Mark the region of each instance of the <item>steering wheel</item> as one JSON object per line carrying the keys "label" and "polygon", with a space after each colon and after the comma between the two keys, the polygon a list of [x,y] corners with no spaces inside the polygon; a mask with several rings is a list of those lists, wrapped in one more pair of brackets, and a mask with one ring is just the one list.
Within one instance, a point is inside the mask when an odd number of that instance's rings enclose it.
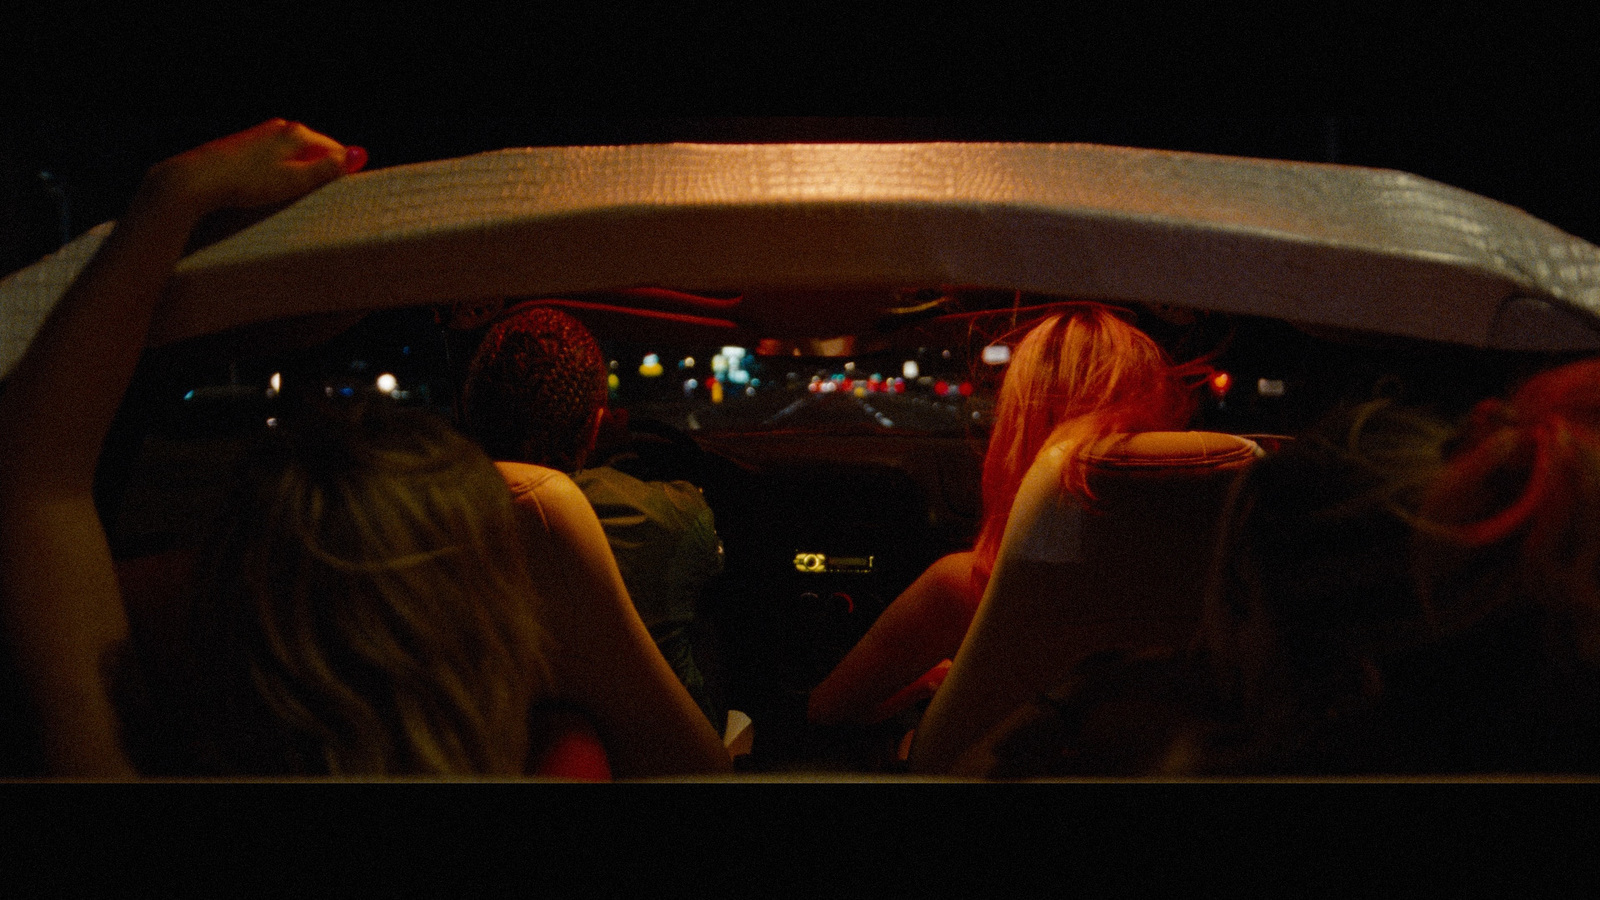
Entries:
{"label": "steering wheel", "polygon": [[627,420],[627,436],[611,450],[605,464],[641,479],[659,481],[683,480],[704,487],[708,478],[714,477],[712,456],[693,436],[667,422],[649,416],[630,416]]}

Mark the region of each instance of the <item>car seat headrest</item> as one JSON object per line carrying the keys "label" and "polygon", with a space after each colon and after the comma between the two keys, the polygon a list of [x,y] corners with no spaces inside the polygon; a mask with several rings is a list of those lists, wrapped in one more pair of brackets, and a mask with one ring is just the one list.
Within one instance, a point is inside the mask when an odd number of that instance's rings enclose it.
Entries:
{"label": "car seat headrest", "polygon": [[1092,471],[1119,472],[1236,468],[1246,466],[1265,453],[1258,444],[1246,438],[1217,432],[1187,431],[1183,432],[1152,432],[1110,435],[1091,446],[1086,454],[1086,461]]}

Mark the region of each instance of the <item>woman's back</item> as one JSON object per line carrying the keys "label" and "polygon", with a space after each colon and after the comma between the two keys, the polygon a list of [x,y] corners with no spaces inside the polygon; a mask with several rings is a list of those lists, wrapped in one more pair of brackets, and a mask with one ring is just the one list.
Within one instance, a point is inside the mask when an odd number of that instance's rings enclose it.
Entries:
{"label": "woman's back", "polygon": [[999,394],[983,468],[983,515],[975,549],[942,558],[899,596],[831,674],[811,693],[809,719],[825,724],[871,720],[885,715],[884,702],[940,661],[954,656],[971,622],[994,564],[1011,509],[1023,478],[1046,443],[1064,447],[1063,479],[1069,492],[1091,502],[1084,460],[1088,448],[1112,433],[1181,429],[1192,413],[1193,401],[1181,370],[1172,366],[1158,344],[1109,307],[1085,302],[1035,324],[1015,346]]}

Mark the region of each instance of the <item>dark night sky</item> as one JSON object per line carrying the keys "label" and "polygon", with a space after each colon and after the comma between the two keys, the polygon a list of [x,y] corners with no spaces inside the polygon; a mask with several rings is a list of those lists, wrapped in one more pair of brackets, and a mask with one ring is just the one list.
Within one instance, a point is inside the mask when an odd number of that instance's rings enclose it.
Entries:
{"label": "dark night sky", "polygon": [[1596,34],[1574,7],[1559,15],[1532,10],[1518,21],[1498,13],[1437,9],[1356,22],[1327,13],[1268,21],[1209,8],[1181,20],[1122,7],[1116,18],[1092,21],[991,7],[894,18],[844,6],[829,14],[689,5],[594,4],[558,19],[531,4],[515,15],[461,12],[456,5],[405,11],[340,4],[207,19],[106,12],[63,1],[21,16],[0,38],[0,260],[6,272],[51,248],[63,195],[74,233],[118,213],[146,165],[174,152],[274,115],[295,118],[369,151],[375,167],[521,145],[699,140],[1008,140],[1083,141],[1400,168],[1520,206],[1577,235],[1600,243],[1599,93],[1587,65]]}

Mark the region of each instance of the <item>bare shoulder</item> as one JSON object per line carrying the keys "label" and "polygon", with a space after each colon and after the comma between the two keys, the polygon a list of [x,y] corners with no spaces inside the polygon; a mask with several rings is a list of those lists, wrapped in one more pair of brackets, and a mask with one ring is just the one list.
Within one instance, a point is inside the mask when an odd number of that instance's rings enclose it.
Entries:
{"label": "bare shoulder", "polygon": [[554,535],[570,539],[585,536],[600,529],[598,519],[582,491],[571,477],[555,469],[525,463],[495,462],[496,466],[510,491],[521,518],[536,517],[544,529]]}
{"label": "bare shoulder", "polygon": [[964,590],[971,581],[976,554],[970,550],[945,555],[933,563],[926,572],[927,576],[954,587],[958,587]]}
{"label": "bare shoulder", "polygon": [[527,463],[503,461],[493,463],[514,495],[531,494],[542,495],[548,492],[559,492],[564,485],[577,489],[571,478],[555,469]]}

